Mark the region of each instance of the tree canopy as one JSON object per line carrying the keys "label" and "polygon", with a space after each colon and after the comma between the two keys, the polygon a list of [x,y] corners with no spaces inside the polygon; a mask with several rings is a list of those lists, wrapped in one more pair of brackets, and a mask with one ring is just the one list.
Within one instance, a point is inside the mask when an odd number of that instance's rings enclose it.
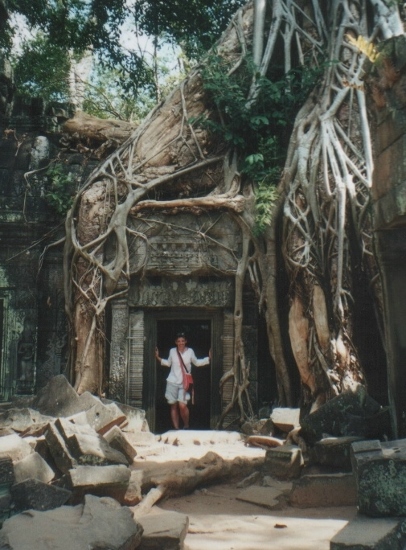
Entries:
{"label": "tree canopy", "polygon": [[[6,27],[0,36],[0,46],[3,52],[12,52],[13,37],[16,33],[16,17],[23,18],[29,29],[35,32],[34,39],[25,38],[20,52],[15,57],[17,83],[21,89],[59,99],[67,97],[67,64],[70,59],[78,59],[87,52],[91,51],[99,72],[104,69],[116,88],[115,94],[133,102],[146,99],[146,95],[159,100],[161,96],[159,88],[159,69],[166,63],[157,57],[163,45],[179,46],[188,58],[196,58],[199,52],[210,47],[224,29],[237,7],[242,4],[241,0],[194,0],[186,3],[179,0],[128,2],[124,0],[78,0],[35,2],[27,0],[11,0],[6,4],[10,16],[6,22]],[[148,52],[146,41],[149,37],[152,51]],[[123,32],[128,39],[123,40]],[[128,111],[128,105],[122,109]]]}

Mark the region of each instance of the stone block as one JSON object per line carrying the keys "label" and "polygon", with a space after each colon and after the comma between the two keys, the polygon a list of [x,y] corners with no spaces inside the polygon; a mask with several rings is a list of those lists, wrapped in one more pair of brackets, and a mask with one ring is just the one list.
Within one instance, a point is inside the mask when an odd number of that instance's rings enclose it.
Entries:
{"label": "stone block", "polygon": [[282,489],[278,489],[274,487],[264,486],[258,486],[252,485],[245,489],[238,494],[236,498],[239,500],[247,502],[270,509],[282,509],[282,504],[279,499],[283,496],[284,492]]}
{"label": "stone block", "polygon": [[35,452],[35,441],[30,442],[34,450],[34,452],[23,459],[15,463],[14,464],[15,482],[18,483],[25,480],[25,479],[34,478],[38,479],[45,483],[49,483],[55,477],[55,473],[52,469],[39,453]]}
{"label": "stone block", "polygon": [[308,450],[310,463],[339,469],[342,471],[352,471],[351,458],[351,444],[361,439],[355,436],[345,436],[343,437],[333,437],[325,438],[317,442],[313,447]]}
{"label": "stone block", "polygon": [[358,491],[358,505],[360,513],[375,517],[394,516],[406,516],[406,439],[388,442],[370,441],[356,442],[352,444],[352,463]]}
{"label": "stone block", "polygon": [[98,465],[121,464],[128,465],[129,463],[126,457],[120,452],[113,448],[100,436],[82,435],[78,434],[69,438],[68,447],[72,454],[77,460],[78,464],[83,465]]}
{"label": "stone block", "polygon": [[28,514],[20,514],[6,520],[0,532],[0,548],[7,548],[11,550],[29,550],[45,548],[44,543],[44,533],[47,533],[46,547],[55,550],[63,550],[70,548],[77,550],[102,549],[119,550],[139,548],[142,534],[142,526],[134,520],[132,513],[127,507],[121,507],[115,500],[108,498],[98,498],[87,494],[83,505],[74,506],[62,506],[56,509],[42,512],[33,510]]}
{"label": "stone block", "polygon": [[112,448],[104,438],[88,425],[76,425],[66,419],[59,418],[55,421],[55,425],[64,439],[67,447],[72,456],[77,460],[78,464],[102,465],[113,464],[128,464],[126,457],[120,452]]}
{"label": "stone block", "polygon": [[145,416],[145,412],[144,410],[121,403],[105,399],[102,399],[102,402],[107,405],[113,403],[123,412],[127,419],[128,423],[125,429],[127,431],[140,431],[149,432],[149,428]]}
{"label": "stone block", "polygon": [[34,452],[23,459],[15,463],[14,466],[15,479],[17,483],[21,482],[29,478],[36,479],[44,483],[50,483],[55,476],[55,474],[52,469],[38,453]]}
{"label": "stone block", "polygon": [[113,426],[104,436],[104,438],[112,448],[120,452],[127,458],[128,464],[132,464],[137,453],[133,446],[132,446],[118,426]]}
{"label": "stone block", "polygon": [[5,486],[13,484],[15,480],[13,464],[11,457],[4,457],[0,459],[0,486]]}
{"label": "stone block", "polygon": [[90,426],[92,426],[99,434],[103,435],[114,426],[119,426],[127,422],[127,416],[119,409],[115,403],[104,405],[99,403],[87,411],[86,414]]}
{"label": "stone block", "polygon": [[299,417],[300,415],[300,408],[285,408],[281,407],[273,409],[270,417],[273,424],[280,430],[285,433],[289,433],[291,430],[300,425]]}
{"label": "stone block", "polygon": [[114,498],[120,503],[124,503],[125,495],[127,491],[130,479],[131,473],[129,469],[121,464],[116,466],[80,466],[69,471],[68,478],[66,486],[72,490],[73,494],[72,502],[77,503],[82,501],[85,494],[90,494],[100,496],[108,496]]}
{"label": "stone block", "polygon": [[406,520],[399,518],[368,518],[359,514],[337,533],[330,541],[330,550],[404,550],[406,541]]}
{"label": "stone block", "polygon": [[67,446],[64,439],[54,424],[49,424],[48,428],[45,434],[45,439],[48,445],[49,450],[58,469],[63,473],[67,473],[69,470],[77,465],[77,461],[72,455]]}
{"label": "stone block", "polygon": [[379,435],[388,435],[390,428],[388,411],[381,406],[366,394],[366,389],[360,386],[355,392],[350,391],[340,394],[327,402],[314,412],[301,419],[301,435],[308,443],[313,444],[325,437],[332,436],[338,437],[343,436],[356,436],[362,438],[375,438]]}
{"label": "stone block", "polygon": [[50,417],[45,417],[38,412],[29,408],[12,408],[0,413],[0,425],[3,427],[8,427],[17,432],[26,432],[30,429],[35,429],[36,432],[47,425],[51,419]]}
{"label": "stone block", "polygon": [[299,447],[292,445],[285,445],[278,447],[269,449],[266,453],[264,465],[263,467],[264,473],[283,480],[291,479],[299,477],[303,466],[304,462],[301,450]]}
{"label": "stone block", "polygon": [[30,445],[26,441],[16,434],[12,434],[0,438],[0,458],[4,458],[9,457],[14,463],[24,458],[30,454],[34,452]]}
{"label": "stone block", "polygon": [[291,505],[300,508],[349,506],[356,505],[357,501],[357,495],[355,479],[353,474],[347,473],[336,473],[334,474],[327,474],[305,475],[298,480],[294,480],[289,500]]}
{"label": "stone block", "polygon": [[38,453],[52,469],[56,477],[59,477],[62,473],[57,466],[53,457],[51,453],[47,442],[44,436],[40,436],[35,442],[34,451]]}
{"label": "stone block", "polygon": [[64,375],[57,375],[51,379],[47,385],[39,390],[32,403],[32,408],[39,411],[42,414],[57,417],[67,417],[80,412],[80,403],[78,394],[70,384]]}
{"label": "stone block", "polygon": [[139,550],[182,550],[184,547],[184,542],[189,526],[189,520],[187,515],[176,512],[168,511],[167,512],[144,516],[137,518],[143,529],[143,533]]}
{"label": "stone block", "polygon": [[142,489],[143,475],[144,475],[142,470],[131,470],[131,473],[129,481],[128,487],[124,496],[123,504],[127,506],[134,506],[139,503],[142,499]]}
{"label": "stone block", "polygon": [[27,510],[37,510],[42,511],[57,508],[67,503],[71,496],[71,491],[48,484],[36,479],[25,479],[24,481],[14,484],[11,488],[11,497],[13,506],[16,511],[21,512]]}

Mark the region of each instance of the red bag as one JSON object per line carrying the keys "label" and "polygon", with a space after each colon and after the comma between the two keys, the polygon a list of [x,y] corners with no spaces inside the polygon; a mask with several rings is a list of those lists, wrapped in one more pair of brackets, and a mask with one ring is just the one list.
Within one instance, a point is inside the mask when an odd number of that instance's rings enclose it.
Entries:
{"label": "red bag", "polygon": [[193,385],[193,379],[192,375],[183,370],[183,387],[186,392],[188,391],[191,385]]}
{"label": "red bag", "polygon": [[183,361],[183,359],[181,355],[177,349],[177,351],[180,363],[183,368],[182,367],[183,383],[183,388],[185,392],[188,392],[191,388],[192,390],[192,405],[194,402],[194,389],[193,384],[194,384],[192,375],[188,372]]}

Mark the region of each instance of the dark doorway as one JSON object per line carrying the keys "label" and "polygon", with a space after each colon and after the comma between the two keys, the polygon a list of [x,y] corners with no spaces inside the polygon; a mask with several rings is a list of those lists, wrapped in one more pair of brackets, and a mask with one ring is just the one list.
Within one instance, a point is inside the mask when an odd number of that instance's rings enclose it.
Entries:
{"label": "dark doorway", "polygon": [[[168,358],[170,348],[174,347],[177,332],[185,332],[187,339],[187,345],[193,349],[198,359],[206,357],[211,347],[211,321],[207,319],[165,319],[156,321],[157,344],[161,357]],[[210,429],[211,403],[211,369],[209,365],[202,367],[192,367],[192,373],[194,381],[194,405],[189,401],[190,419],[190,429]],[[169,373],[169,368],[156,365],[156,391],[155,395],[156,413],[155,429],[156,433],[162,433],[172,428],[170,420],[170,413],[169,406],[164,398],[167,377]]]}

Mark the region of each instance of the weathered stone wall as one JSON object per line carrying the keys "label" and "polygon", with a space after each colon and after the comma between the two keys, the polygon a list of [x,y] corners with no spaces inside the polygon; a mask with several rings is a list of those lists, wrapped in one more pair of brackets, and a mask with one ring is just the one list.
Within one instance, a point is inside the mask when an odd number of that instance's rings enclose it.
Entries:
{"label": "weathered stone wall", "polygon": [[388,382],[389,398],[393,411],[394,434],[398,436],[406,436],[406,371],[405,367],[406,347],[406,92],[406,40],[403,35],[387,42],[383,50],[384,61],[369,68],[367,79],[367,83],[376,123],[375,135],[375,165],[372,192],[376,251],[382,277],[385,314],[386,351],[388,370]]}
{"label": "weathered stone wall", "polygon": [[41,255],[45,248],[62,237],[64,233],[63,217],[50,206],[46,196],[51,187],[52,179],[47,172],[48,167],[57,160],[66,175],[71,174],[70,192],[74,193],[97,163],[98,159],[90,160],[76,150],[70,150],[61,143],[61,125],[73,114],[69,105],[47,105],[40,99],[15,97],[11,68],[7,62],[1,61],[0,66],[0,308],[0,333],[2,353],[0,363],[0,400],[5,400],[13,393],[31,393],[46,383],[53,375],[64,372],[66,361],[66,342],[67,328],[64,310],[62,259],[62,245],[50,248],[42,260]]}

